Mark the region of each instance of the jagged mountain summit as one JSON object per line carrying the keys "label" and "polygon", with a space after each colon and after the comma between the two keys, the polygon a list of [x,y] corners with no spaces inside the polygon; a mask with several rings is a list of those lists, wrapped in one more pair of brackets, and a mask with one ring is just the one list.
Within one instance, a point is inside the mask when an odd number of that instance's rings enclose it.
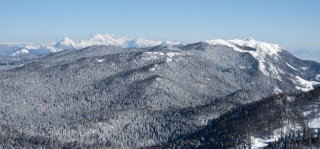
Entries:
{"label": "jagged mountain summit", "polygon": [[56,47],[62,50],[63,49],[75,49],[77,46],[75,42],[69,38],[67,37],[66,37],[61,41],[58,42],[53,46]]}
{"label": "jagged mountain summit", "polygon": [[[5,148],[64,148],[96,148],[137,148],[162,144],[181,136],[195,132],[206,126],[209,122],[237,106],[253,102],[265,97],[281,93],[298,93],[312,89],[319,85],[320,63],[301,60],[293,56],[281,46],[249,39],[247,40],[211,40],[190,44],[183,44],[172,46],[159,45],[154,47],[140,48],[122,48],[118,46],[102,45],[91,46],[78,50],[66,50],[26,60],[10,60],[15,57],[2,59],[0,67],[0,104],[0,125],[4,133],[0,133],[0,144]],[[98,36],[94,41],[103,41]],[[71,42],[67,39],[62,44]]]}
{"label": "jagged mountain summit", "polygon": [[0,44],[0,57],[14,56],[33,55],[38,55],[52,53],[69,49],[80,49],[91,46],[98,45],[107,45],[116,46],[124,48],[130,48],[135,47],[140,48],[151,47],[159,45],[163,45],[170,46],[181,44],[180,42],[162,41],[155,41],[139,38],[132,40],[130,40],[126,38],[114,39],[111,37],[107,36],[105,37],[101,35],[97,34],[98,35],[92,35],[92,37],[88,40],[83,40],[75,42],[66,36],[63,40],[56,43],[46,44],[35,45],[31,44],[9,43],[7,44]]}

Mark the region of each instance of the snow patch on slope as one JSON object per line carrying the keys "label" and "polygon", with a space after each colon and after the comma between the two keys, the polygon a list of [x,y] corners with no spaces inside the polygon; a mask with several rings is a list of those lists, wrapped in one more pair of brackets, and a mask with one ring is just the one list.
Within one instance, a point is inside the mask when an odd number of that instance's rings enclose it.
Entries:
{"label": "snow patch on slope", "polygon": [[181,53],[175,52],[168,52],[167,54],[166,52],[167,58],[167,62],[171,62],[173,57],[176,56],[181,55]]}
{"label": "snow patch on slope", "polygon": [[320,80],[320,74],[317,74],[316,78],[319,82]]}
{"label": "snow patch on slope", "polygon": [[104,59],[97,59],[97,61],[101,63],[102,61],[103,63]]}
{"label": "snow patch on slope", "polygon": [[164,53],[160,52],[144,52],[143,55],[142,59],[147,60],[160,59],[160,57],[164,55]]}
{"label": "snow patch on slope", "polygon": [[287,63],[286,63],[289,67],[297,71],[299,71],[299,70]]}
{"label": "snow patch on slope", "polygon": [[306,70],[309,68],[307,67],[301,67],[301,69]]}
{"label": "snow patch on slope", "polygon": [[274,90],[275,93],[278,94],[284,92],[282,90],[277,87],[275,87]]}
{"label": "snow patch on slope", "polygon": [[288,96],[287,99],[289,102],[292,102],[296,100],[296,97],[292,96]]}
{"label": "snow patch on slope", "polygon": [[263,139],[252,137],[251,138],[252,144],[252,148],[255,149],[261,149],[265,148],[268,144],[269,142],[273,142],[279,138],[275,137],[268,139]]}
{"label": "snow patch on slope", "polygon": [[[154,67],[152,67],[148,70],[152,72],[158,70],[163,66],[156,64],[155,63]],[[158,79],[158,78],[157,77],[157,79]]]}
{"label": "snow patch on slope", "polygon": [[309,91],[315,88],[312,87],[315,85],[316,85],[320,84],[320,82],[312,81],[305,80],[302,78],[298,76],[296,76],[297,81],[296,79],[295,82],[298,86],[295,87],[300,90],[307,92],[305,91]]}
{"label": "snow patch on slope", "polygon": [[163,52],[144,52],[142,59],[147,60],[159,59],[164,56],[165,56],[166,60],[166,62],[171,62],[173,58],[173,57],[177,56],[182,55],[181,53],[177,52],[165,52],[167,53]]}
{"label": "snow patch on slope", "polygon": [[283,134],[287,135],[293,130],[298,130],[302,128],[302,127],[297,124],[293,122],[288,122],[287,124],[286,122],[282,128],[279,128],[273,131],[273,135],[270,136],[270,139],[266,138],[252,137],[251,136],[252,148],[257,149],[262,149],[267,146],[269,142],[273,142],[279,140]]}
{"label": "snow patch on slope", "polygon": [[315,118],[317,119],[314,119],[310,122],[308,124],[309,128],[320,128],[320,118]]}
{"label": "snow patch on slope", "polygon": [[301,114],[305,117],[306,117],[310,114],[311,114],[312,111],[305,111]]}

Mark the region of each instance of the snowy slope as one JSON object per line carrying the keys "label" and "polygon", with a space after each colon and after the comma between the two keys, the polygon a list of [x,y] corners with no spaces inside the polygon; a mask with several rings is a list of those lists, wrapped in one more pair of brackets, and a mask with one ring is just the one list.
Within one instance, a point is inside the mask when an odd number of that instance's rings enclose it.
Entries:
{"label": "snowy slope", "polygon": [[[283,47],[279,46],[281,45],[267,43],[265,42],[255,41],[254,39],[250,38],[249,38],[245,40],[233,39],[235,40],[227,40],[227,41],[219,39],[217,40],[211,40],[203,41],[211,45],[225,45],[234,48],[234,50],[241,52],[247,52],[249,53],[258,60],[260,65],[259,66],[260,70],[266,75],[268,76],[271,75],[266,69],[265,62],[266,64],[266,57],[267,55],[273,58],[277,59],[278,55],[279,57],[278,53],[284,51]],[[244,50],[241,48],[238,47],[251,48],[253,49],[251,50]],[[276,69],[272,68],[274,69],[273,72],[278,73],[279,73]]]}

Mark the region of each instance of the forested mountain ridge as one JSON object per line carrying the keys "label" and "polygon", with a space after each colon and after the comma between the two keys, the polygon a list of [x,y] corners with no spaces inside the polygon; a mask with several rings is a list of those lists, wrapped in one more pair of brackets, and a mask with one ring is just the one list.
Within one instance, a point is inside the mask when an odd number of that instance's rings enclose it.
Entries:
{"label": "forested mountain ridge", "polygon": [[240,105],[253,102],[263,98],[283,92],[288,93],[297,93],[304,90],[309,90],[319,83],[317,76],[320,72],[320,64],[315,62],[299,60],[286,51],[280,46],[256,41],[249,39],[241,41],[227,41],[215,40],[185,45],[169,46],[160,46],[145,48],[123,48],[112,46],[93,46],[78,50],[68,50],[27,60],[19,60],[1,59],[5,62],[0,65],[0,123],[2,130],[2,141],[1,145],[5,148],[37,148],[42,147],[51,148],[74,147],[92,148],[96,147],[123,148],[139,148],[168,142],[180,136],[192,133],[206,126],[208,122],[231,109]]}
{"label": "forested mountain ridge", "polygon": [[319,112],[320,108],[320,87],[319,87],[311,91],[294,94],[280,94],[272,96],[244,105],[232,109],[219,117],[215,119],[204,128],[198,131],[186,135],[182,135],[172,140],[168,143],[158,145],[150,148],[223,148],[307,148],[320,148],[320,116]]}

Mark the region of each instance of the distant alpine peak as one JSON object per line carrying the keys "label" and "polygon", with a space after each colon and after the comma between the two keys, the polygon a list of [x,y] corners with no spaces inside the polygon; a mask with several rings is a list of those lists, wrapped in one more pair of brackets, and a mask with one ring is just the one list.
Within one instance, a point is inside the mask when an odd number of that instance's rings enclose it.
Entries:
{"label": "distant alpine peak", "polygon": [[67,37],[64,37],[66,38],[62,38],[64,39],[59,42],[57,42],[57,44],[64,43],[65,44],[69,44],[73,43],[74,45],[74,41]]}
{"label": "distant alpine peak", "polygon": [[70,48],[75,48],[75,42],[69,38],[67,37],[66,37],[61,41],[56,43],[55,46],[57,48],[61,48],[59,49],[63,48],[61,49]]}
{"label": "distant alpine peak", "polygon": [[72,41],[70,38],[66,37],[61,41]]}
{"label": "distant alpine peak", "polygon": [[[95,34],[97,35],[92,35],[92,38],[90,38],[90,41],[97,42],[103,42],[107,39],[101,35],[99,34]],[[111,38],[112,37],[108,37],[106,38]]]}
{"label": "distant alpine peak", "polygon": [[[148,41],[148,39],[146,39],[138,37],[139,38],[134,38],[133,41]],[[150,41],[151,41],[151,40],[150,39]]]}
{"label": "distant alpine peak", "polygon": [[245,41],[256,41],[254,39],[250,37],[250,38],[245,39]]}

